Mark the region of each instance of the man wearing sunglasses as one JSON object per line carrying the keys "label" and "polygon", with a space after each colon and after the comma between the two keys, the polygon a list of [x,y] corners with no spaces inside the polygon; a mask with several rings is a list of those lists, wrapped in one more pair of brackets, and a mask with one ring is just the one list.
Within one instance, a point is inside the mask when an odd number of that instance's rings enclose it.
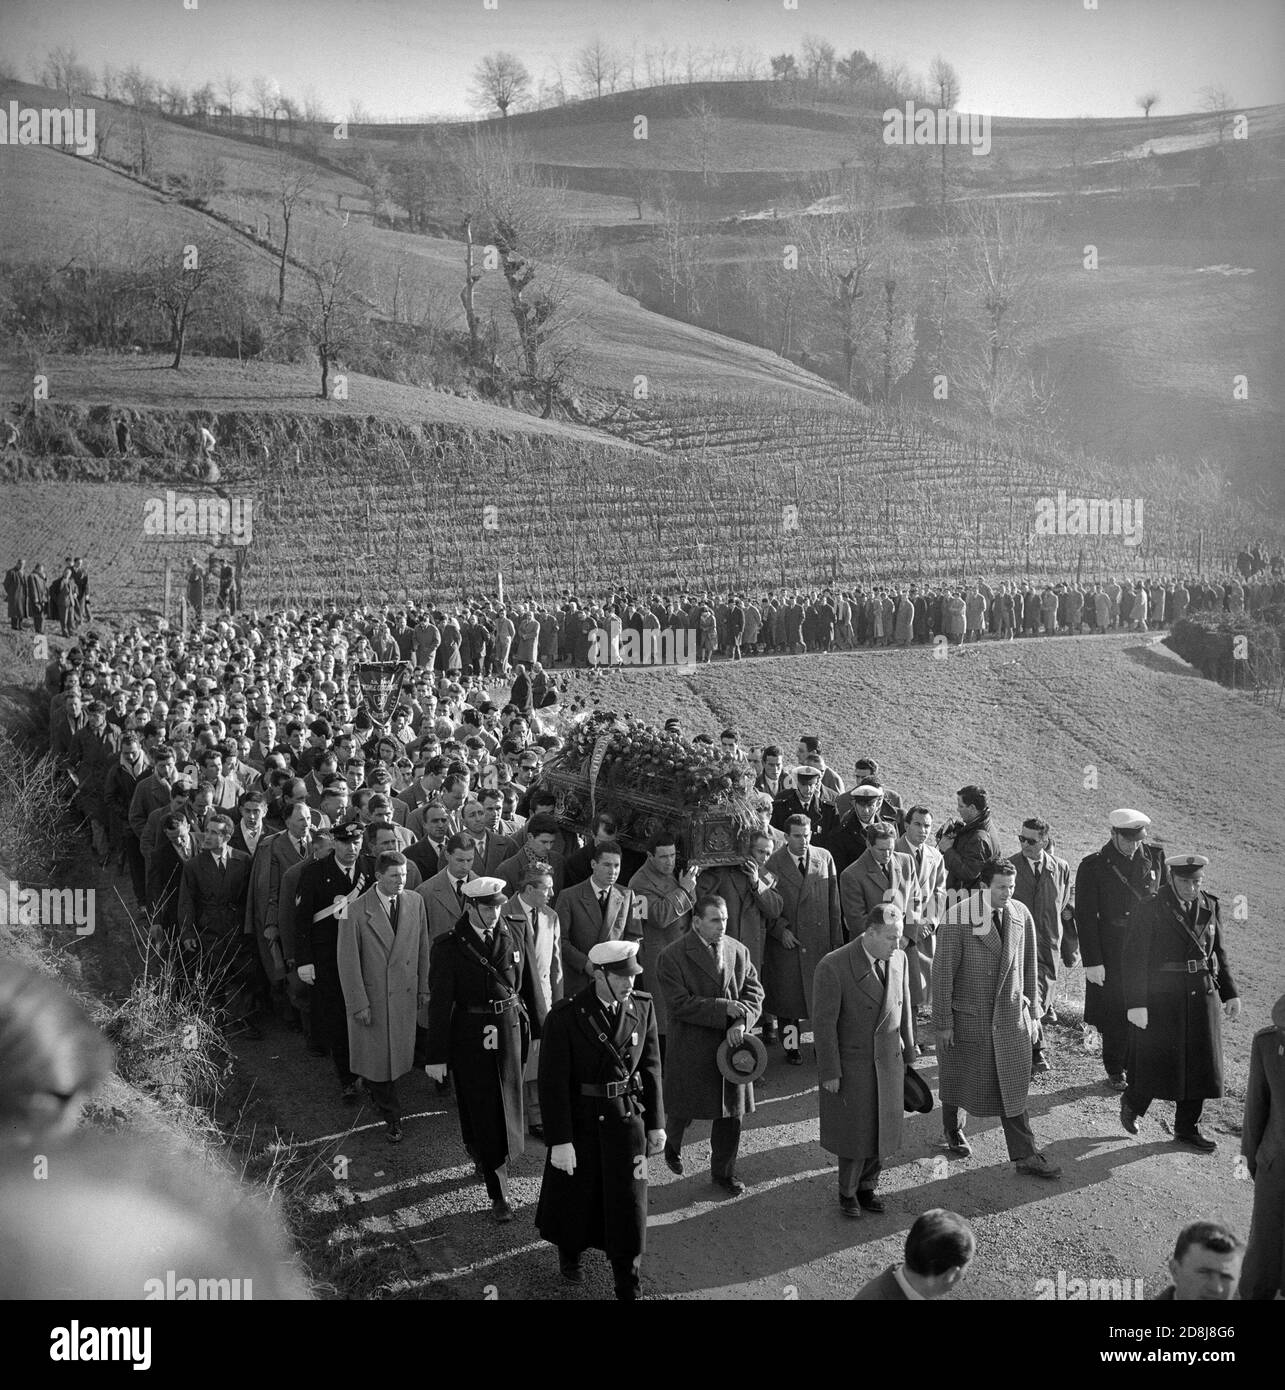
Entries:
{"label": "man wearing sunglasses", "polygon": [[1157,894],[1168,874],[1163,850],[1144,841],[1150,818],[1131,807],[1113,810],[1108,819],[1110,838],[1103,847],[1084,858],[1077,869],[1074,894],[1075,922],[1086,978],[1085,1024],[1101,1029],[1103,1044],[1102,1057],[1109,1087],[1121,1093],[1127,1088],[1125,1073],[1129,1037],[1122,964],[1125,939],[1133,914]]}

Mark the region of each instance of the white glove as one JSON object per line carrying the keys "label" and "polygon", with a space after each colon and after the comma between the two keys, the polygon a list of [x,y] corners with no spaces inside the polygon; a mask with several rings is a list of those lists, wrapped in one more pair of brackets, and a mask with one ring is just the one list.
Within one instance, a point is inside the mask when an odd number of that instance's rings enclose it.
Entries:
{"label": "white glove", "polygon": [[312,964],[303,964],[298,967],[297,971],[299,979],[302,983],[310,985],[315,984],[315,966]]}
{"label": "white glove", "polygon": [[1084,972],[1086,982],[1098,986],[1104,986],[1106,974],[1104,965],[1090,967],[1085,965]]}
{"label": "white glove", "polygon": [[446,1078],[447,1069],[446,1064],[428,1064],[423,1068],[427,1077],[435,1082],[439,1083],[443,1082]]}
{"label": "white glove", "polygon": [[1142,1008],[1134,1008],[1127,1011],[1127,1021],[1140,1029],[1145,1030],[1148,1026],[1148,1009],[1144,1007]]}
{"label": "white glove", "polygon": [[573,1175],[576,1167],[576,1157],[573,1143],[555,1144],[550,1152],[550,1159],[553,1167],[569,1175]]}

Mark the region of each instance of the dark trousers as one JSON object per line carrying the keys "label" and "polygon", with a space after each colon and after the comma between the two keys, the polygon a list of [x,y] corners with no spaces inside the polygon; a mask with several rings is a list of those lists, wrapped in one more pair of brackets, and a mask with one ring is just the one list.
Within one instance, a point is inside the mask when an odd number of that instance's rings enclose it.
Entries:
{"label": "dark trousers", "polygon": [[[641,1254],[632,1257],[626,1256],[609,1257],[613,1275],[613,1282],[617,1298],[621,1300],[630,1301],[636,1300],[640,1289],[640,1280]],[[569,1267],[579,1268],[584,1251],[577,1251],[567,1247],[559,1246],[559,1259],[562,1264]]]}
{"label": "dark trousers", "polygon": [[[1012,1161],[1021,1161],[1031,1157],[1038,1151],[1030,1125],[1028,1112],[1024,1111],[1020,1115],[1012,1117],[1000,1116],[1009,1157]],[[955,1106],[942,1104],[943,1125],[948,1135],[957,1130],[962,1133],[967,1117],[966,1112]]]}
{"label": "dark trousers", "polygon": [[509,1176],[507,1160],[494,1170],[484,1166],[470,1148],[467,1152],[481,1173],[489,1199],[493,1201],[509,1201]]}
{"label": "dark trousers", "polygon": [[840,1197],[855,1197],[858,1191],[874,1192],[882,1167],[881,1160],[878,1156],[867,1158],[850,1158],[840,1157],[838,1161],[838,1181]]}
{"label": "dark trousers", "polygon": [[[1175,1131],[1180,1132],[1189,1132],[1195,1129],[1199,1122],[1203,1107],[1203,1099],[1175,1101]],[[1154,1098],[1143,1094],[1131,1083],[1124,1093],[1124,1100],[1133,1111],[1139,1116],[1145,1115]]]}
{"label": "dark trousers", "polygon": [[[711,1122],[711,1173],[716,1178],[731,1178],[734,1174],[742,1126],[741,1117],[719,1117]],[[691,1119],[669,1116],[667,1127],[667,1144],[676,1153],[681,1153],[683,1138],[686,1128],[691,1124]]]}
{"label": "dark trousers", "polygon": [[395,1080],[379,1081],[364,1078],[365,1088],[381,1117],[387,1122],[400,1121],[402,1114],[402,1110],[396,1089]]}
{"label": "dark trousers", "polygon": [[1114,1017],[1100,1026],[1103,1041],[1102,1056],[1103,1065],[1108,1075],[1122,1074],[1126,1071],[1129,1035],[1127,1017],[1122,1011],[1118,1018]]}
{"label": "dark trousers", "polygon": [[141,909],[146,901],[146,869],[139,840],[132,830],[127,829],[122,832],[122,855],[129,873],[135,898]]}

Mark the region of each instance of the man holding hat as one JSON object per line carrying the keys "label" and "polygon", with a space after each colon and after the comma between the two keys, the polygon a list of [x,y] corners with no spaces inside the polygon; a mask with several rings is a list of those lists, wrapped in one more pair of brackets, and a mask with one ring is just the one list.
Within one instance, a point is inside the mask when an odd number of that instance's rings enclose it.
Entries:
{"label": "man holding hat", "polygon": [[880,903],[865,915],[862,935],[824,957],[817,965],[813,988],[813,1023],[820,1081],[820,1139],[823,1148],[839,1157],[839,1202],[844,1216],[859,1218],[865,1210],[880,1214],[885,1206],[875,1192],[883,1158],[900,1148],[904,1107],[905,1066],[916,1056],[909,978],[905,954],[897,949],[904,929],[903,913],[895,903]]}
{"label": "man holding hat", "polygon": [[523,1074],[531,1040],[540,1037],[545,1013],[523,932],[512,927],[500,917],[506,897],[504,880],[481,876],[465,882],[461,891],[466,905],[454,928],[432,943],[425,1071],[439,1085],[449,1072],[454,1081],[464,1146],[484,1181],[496,1223],[512,1222],[514,1215],[509,1202],[508,1160],[523,1153],[525,1136]]}
{"label": "man holding hat", "polygon": [[647,1158],[661,1152],[666,1141],[658,1038],[651,996],[633,989],[640,970],[637,941],[611,940],[594,944],[587,956],[592,982],[573,997],[554,1004],[542,1034],[539,1087],[548,1152],[536,1220],[541,1236],[558,1246],[560,1270],[567,1282],[582,1282],[581,1257],[586,1248],[602,1249],[611,1262],[617,1299],[637,1299],[647,1217]]}
{"label": "man holding hat", "polygon": [[711,1119],[711,1172],[714,1183],[733,1195],[740,1195],[746,1187],[734,1174],[743,1115],[754,1110],[753,1079],[731,1081],[719,1061],[737,1076],[741,1069],[729,1067],[728,1049],[757,1044],[756,1073],[761,1075],[766,1054],[760,1041],[748,1037],[762,1010],[763,989],[744,944],[726,937],[727,909],[722,897],[702,895],[693,907],[692,930],[662,952],[658,965],[659,984],[665,995],[669,1026],[665,1076],[670,1132],[663,1152],[667,1166],[679,1176],[685,1172],[681,1154],[684,1133],[693,1118]]}
{"label": "man holding hat", "polygon": [[1108,819],[1110,838],[1104,846],[1083,859],[1077,869],[1075,892],[1075,921],[1086,981],[1084,1023],[1102,1030],[1103,1062],[1111,1088],[1123,1092],[1126,1088],[1125,1072],[1129,1037],[1122,968],[1124,943],[1131,919],[1140,906],[1156,896],[1167,875],[1163,850],[1143,842],[1151,818],[1132,808],[1113,810]]}
{"label": "man holding hat", "polygon": [[1129,1084],[1121,1099],[1121,1123],[1133,1135],[1154,1097],[1176,1101],[1174,1139],[1203,1152],[1213,1152],[1217,1144],[1198,1129],[1204,1100],[1223,1095],[1221,1016],[1234,1021],[1242,1007],[1225,956],[1217,897],[1201,890],[1207,858],[1192,853],[1169,860],[1170,881],[1134,912],[1122,951],[1122,993],[1130,1031]]}
{"label": "man holding hat", "polygon": [[1256,1033],[1252,1041],[1241,1143],[1241,1150],[1254,1184],[1253,1214],[1240,1282],[1241,1300],[1268,1301],[1285,1294],[1285,995],[1280,996],[1272,1011],[1270,1025]]}

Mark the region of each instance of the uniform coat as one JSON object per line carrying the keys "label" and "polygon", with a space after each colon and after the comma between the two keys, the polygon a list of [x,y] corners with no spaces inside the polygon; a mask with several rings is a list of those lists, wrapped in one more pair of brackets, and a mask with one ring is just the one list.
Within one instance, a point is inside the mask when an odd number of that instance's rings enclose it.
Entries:
{"label": "uniform coat", "polygon": [[[1075,889],[1075,923],[1084,967],[1105,966],[1105,981],[1102,986],[1086,985],[1084,1023],[1099,1027],[1124,1014],[1122,964],[1124,941],[1131,918],[1142,901],[1155,896],[1166,877],[1165,853],[1157,846],[1143,844],[1131,860],[1121,855],[1110,841],[1100,849],[1084,858],[1077,869]],[[1129,881],[1121,882],[1116,870]]]}
{"label": "uniform coat", "polygon": [[612,885],[605,918],[594,887],[591,878],[564,890],[556,897],[555,908],[561,925],[562,939],[562,955],[566,994],[578,993],[590,981],[586,970],[588,953],[594,944],[615,939],[641,940],[641,923],[637,920],[632,889]]}
{"label": "uniform coat", "polygon": [[813,1026],[820,1080],[841,1080],[836,1094],[820,1089],[820,1141],[824,1149],[843,1158],[883,1158],[896,1152],[901,1144],[904,1109],[904,1067],[916,1056],[909,979],[904,954],[895,950],[887,963],[887,982],[881,987],[860,938],[827,955],[816,968]]}
{"label": "uniform coat", "polygon": [[819,788],[806,804],[802,802],[796,789],[791,787],[774,798],[771,825],[786,834],[788,817],[797,814],[807,815],[812,825],[812,842],[819,847],[824,847],[826,838],[837,824],[838,818],[834,794],[823,787]]}
{"label": "uniform coat", "polygon": [[[842,944],[843,936],[838,883],[831,856],[823,849],[809,847],[806,878],[801,875],[793,855],[784,847],[773,854],[766,867],[775,874],[782,903],[781,915],[769,926],[764,961],[764,985],[769,1013],[788,1019],[812,1018],[813,973],[822,957]],[[798,946],[790,951],[781,942],[784,927],[789,929],[798,940]]]}
{"label": "uniform coat", "polygon": [[731,1023],[724,1001],[737,999],[748,1006],[747,1032],[758,1022],[765,994],[744,945],[725,937],[721,944],[722,968],[695,929],[661,953],[659,968],[660,986],[665,993],[669,1022],[664,1078],[665,1104],[670,1115],[687,1119],[737,1118],[754,1110],[753,1084],[739,1085],[727,1081],[717,1067],[717,1053]]}
{"label": "uniform coat", "polygon": [[[1130,1082],[1142,1095],[1171,1100],[1209,1099],[1223,1095],[1221,1003],[1238,995],[1224,952],[1218,899],[1207,892],[1199,893],[1193,922],[1169,883],[1132,915],[1122,954],[1123,1007],[1148,1009],[1148,1027],[1144,1030],[1130,1025]],[[1164,970],[1164,964],[1189,961],[1216,965],[1216,983],[1206,975]]]}
{"label": "uniform coat", "polygon": [[638,958],[644,969],[640,982],[652,995],[658,1033],[663,1036],[667,1031],[667,1018],[664,1005],[664,997],[657,987],[657,970],[659,957],[664,950],[691,928],[691,915],[695,899],[680,886],[675,875],[662,873],[647,863],[631,877],[629,885],[640,908],[645,901],[645,915],[642,920],[642,944]]}
{"label": "uniform coat", "polygon": [[[404,890],[398,895],[398,920],[396,933],[375,887],[356,899],[339,926],[337,949],[338,967],[347,1011],[350,1064],[355,1074],[374,1081],[394,1081],[412,1069],[415,1059],[416,1027],[420,1014],[420,996],[428,992],[429,946],[424,903],[416,893]],[[369,1007],[371,1024],[362,1024],[355,1016]]]}
{"label": "uniform coat", "polygon": [[[333,1050],[340,1065],[347,1061],[348,1011],[345,1004],[338,962],[339,925],[351,909],[351,905],[373,885],[373,880],[358,873],[354,881],[341,868],[332,854],[302,865],[293,913],[295,966],[309,964],[315,967],[315,979],[310,996],[313,1037]],[[347,905],[335,906],[338,899]]]}
{"label": "uniform coat", "polygon": [[1251,1225],[1240,1281],[1241,1300],[1269,1300],[1285,1292],[1285,1028],[1272,1026],[1259,1031],[1252,1040],[1241,1142],[1241,1150],[1254,1183],[1254,1201]]}
{"label": "uniform coat", "polygon": [[871,850],[867,849],[859,858],[839,875],[840,903],[847,932],[854,937],[863,932],[866,915],[875,907],[885,902],[893,903],[907,915],[914,895],[915,881],[912,863],[908,856],[893,851],[887,870],[878,864]]}
{"label": "uniform coat", "polygon": [[989,916],[983,929],[971,925],[967,909],[951,909],[938,931],[932,977],[934,1029],[954,1029],[954,1044],[939,1049],[939,1087],[942,1104],[957,1106],[976,1116],[1018,1116],[1026,1110],[1039,994],[1034,922],[1027,908],[1010,900],[1003,910],[1002,931],[997,933]]}
{"label": "uniform coat", "polygon": [[[447,1065],[454,1080],[463,1142],[468,1153],[489,1172],[525,1150],[523,1072],[531,1040],[540,1036],[543,1010],[524,936],[515,934],[501,918],[494,936],[488,962],[504,986],[474,957],[485,952],[476,930],[464,919],[432,945],[428,988],[430,993],[425,1061],[431,1065]],[[510,1006],[497,1013],[472,1013],[470,1009],[485,1008],[513,993],[520,997],[524,1009]]]}
{"label": "uniform coat", "polygon": [[[554,1168],[547,1155],[535,1227],[545,1239],[567,1250],[602,1249],[609,1257],[630,1259],[644,1252],[647,1214],[647,1168],[636,1161],[646,1155],[646,1131],[665,1128],[659,1045],[651,996],[637,991],[614,1018],[597,999],[593,984],[551,1009],[542,1038],[539,1091],[546,1145],[574,1144],[576,1157],[575,1173],[568,1175]],[[620,1081],[634,1075],[637,1089],[618,1099],[583,1096],[580,1087]],[[598,1037],[605,1033],[624,1062],[618,1062]]]}
{"label": "uniform coat", "polygon": [[726,903],[728,914],[727,934],[731,939],[739,941],[747,948],[756,971],[762,977],[765,950],[769,928],[783,911],[783,900],[777,886],[776,875],[765,866],[759,869],[757,890],[751,886],[749,877],[739,864],[703,870],[697,881],[697,898],[709,893],[721,896]]}

